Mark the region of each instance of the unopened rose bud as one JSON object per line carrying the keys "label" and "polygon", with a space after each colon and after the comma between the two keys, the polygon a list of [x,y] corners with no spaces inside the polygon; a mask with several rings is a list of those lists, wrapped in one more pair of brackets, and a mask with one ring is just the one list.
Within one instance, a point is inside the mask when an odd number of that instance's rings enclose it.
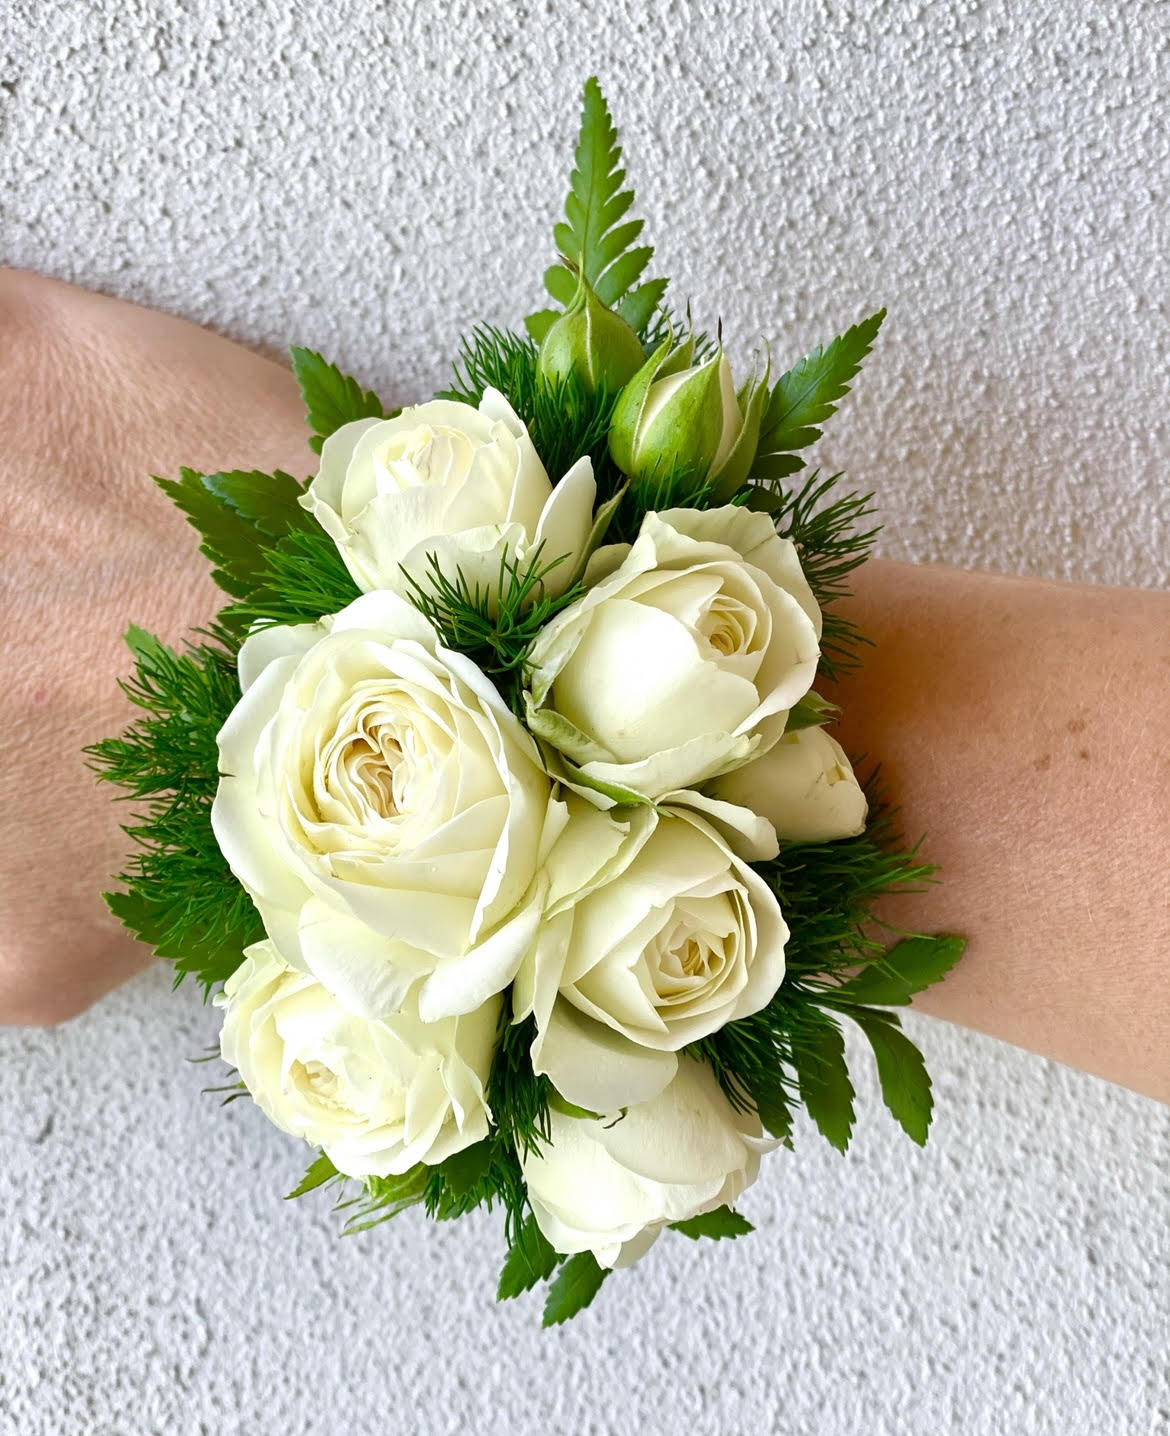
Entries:
{"label": "unopened rose bud", "polygon": [[555,383],[573,374],[577,375],[591,394],[602,388],[613,394],[621,390],[642,366],[645,358],[642,344],[633,328],[618,314],[603,304],[580,272],[576,293],[565,312],[550,327],[540,347],[538,367],[541,378]]}
{"label": "unopened rose bud", "polygon": [[692,366],[693,340],[675,348],[669,339],[651,356],[625,388],[616,406],[609,438],[610,452],[618,466],[635,481],[646,480],[673,467],[705,469],[718,499],[728,499],[746,480],[755,455],[763,406],[767,396],[767,372],[736,392],[729,363],[721,348],[703,364]]}

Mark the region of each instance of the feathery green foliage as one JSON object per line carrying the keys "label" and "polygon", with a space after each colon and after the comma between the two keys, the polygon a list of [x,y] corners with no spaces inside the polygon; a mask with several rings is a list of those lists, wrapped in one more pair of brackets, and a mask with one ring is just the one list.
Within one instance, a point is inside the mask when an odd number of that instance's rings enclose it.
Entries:
{"label": "feathery green foliage", "polygon": [[[873,1044],[873,1007],[864,1005],[866,991],[897,993],[902,1001],[946,970],[962,954],[962,939],[918,937],[896,945],[889,953],[870,916],[874,900],[883,893],[913,891],[933,878],[934,866],[921,860],[915,848],[902,849],[891,815],[878,790],[876,773],[867,783],[871,809],[865,833],[833,843],[786,845],[772,862],[756,865],[778,894],[789,928],[785,981],[771,1002],[759,1013],[731,1023],[687,1050],[710,1062],[731,1102],[742,1110],[756,1108],[766,1129],[786,1142],[791,1142],[793,1110],[803,1104],[824,1136],[842,1152],[847,1147],[853,1124],[853,1088],[848,1076],[838,1017],[852,1016]],[[874,1045],[883,1049],[879,1073],[887,1103],[912,1137],[922,1129],[922,1063],[908,1055],[913,1044],[900,1033],[890,1042],[886,1029],[898,1027],[895,1015],[877,1012],[876,1020],[885,1024]]]}
{"label": "feathery green foliage", "polygon": [[190,972],[208,992],[240,965],[244,948],[264,936],[257,912],[223,859],[211,829],[210,811],[218,780],[217,733],[239,697],[232,652],[217,641],[177,652],[142,630],[131,627],[126,638],[135,658],[135,672],[122,689],[143,714],[119,737],[98,742],[86,750],[91,766],[102,780],[123,788],[125,797],[145,805],[138,820],[124,827],[137,846],[118,878],[126,890],[104,895],[113,913],[161,957],[173,963],[177,982]]}
{"label": "feathery green foliage", "polygon": [[388,411],[374,392],[364,390],[356,381],[314,351],[294,346],[290,350],[290,358],[306,407],[306,421],[313,433],[308,446],[319,455],[324,439],[348,423],[365,418],[392,418],[399,410]]}
{"label": "feathery green foliage", "polygon": [[[585,83],[580,131],[565,209],[566,221],[554,226],[554,240],[564,260],[581,268],[601,303],[619,312],[638,333],[645,330],[665,292],[667,280],[639,281],[654,251],[649,246],[634,246],[643,229],[642,220],[625,218],[635,200],[631,189],[621,189],[625,179],[615,127],[596,77]],[[552,298],[565,307],[572,301],[576,285],[571,269],[557,264],[545,272],[545,284]],[[543,310],[525,320],[530,333],[539,342],[556,317],[556,311]]]}
{"label": "feathery green foliage", "polygon": [[582,594],[579,584],[554,597],[545,592],[542,580],[564,560],[541,564],[539,552],[525,563],[502,553],[497,582],[486,588],[469,584],[460,570],[450,579],[431,555],[425,582],[406,574],[412,604],[430,620],[447,648],[469,656],[497,687],[517,716],[523,716],[524,661],[531,643],[550,619]]}

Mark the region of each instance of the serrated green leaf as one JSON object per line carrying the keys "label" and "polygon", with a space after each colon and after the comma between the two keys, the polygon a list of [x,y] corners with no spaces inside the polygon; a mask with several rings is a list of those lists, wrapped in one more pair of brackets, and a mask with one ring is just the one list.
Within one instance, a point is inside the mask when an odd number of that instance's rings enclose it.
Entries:
{"label": "serrated green leaf", "polygon": [[542,1326],[546,1328],[566,1322],[591,1303],[609,1273],[607,1269],[600,1267],[592,1253],[587,1251],[572,1256],[563,1264],[557,1276],[550,1286],[543,1313]]}
{"label": "serrated green leaf", "polygon": [[903,940],[834,991],[833,997],[870,1006],[898,1006],[908,1004],[912,995],[934,984],[953,967],[965,951],[966,939],[954,936],[917,936]]}
{"label": "serrated green leaf", "polygon": [[516,1239],[510,1247],[502,1270],[497,1291],[497,1301],[515,1298],[551,1276],[557,1264],[557,1254],[538,1227],[534,1216],[530,1214],[520,1226]]}
{"label": "serrated green leaf", "polygon": [[679,1232],[691,1239],[707,1238],[714,1239],[732,1239],[752,1232],[755,1228],[747,1219],[728,1206],[722,1206],[711,1211],[679,1222],[671,1223],[671,1229]]}
{"label": "serrated green leaf", "polygon": [[297,1186],[286,1195],[286,1200],[296,1199],[322,1186],[340,1175],[330,1159],[323,1153],[314,1160]]}
{"label": "serrated green leaf", "polygon": [[762,1091],[753,1092],[761,1124],[768,1133],[790,1147],[792,1143],[792,1111],[783,1086],[778,1081]]}
{"label": "serrated green leaf", "polygon": [[[636,287],[654,251],[648,246],[634,247],[644,228],[641,219],[624,219],[635,200],[632,190],[622,188],[626,178],[615,126],[596,78],[589,78],[584,88],[580,129],[563,220],[554,226],[554,243],[569,264],[582,268],[585,278],[603,304],[615,308],[624,298],[631,301],[623,316],[641,334],[667,287],[664,279]],[[574,273],[564,266],[554,266],[545,272],[545,284],[552,298],[565,307],[572,301],[576,286]],[[529,321],[540,319],[531,315],[525,322],[533,336],[539,338]]]}
{"label": "serrated green leaf", "polygon": [[821,426],[832,416],[873,344],[886,312],[883,308],[822,347],[816,349],[780,378],[770,394],[762,424],[752,476],[776,480],[803,468],[804,461],[792,457],[792,451],[807,447],[820,437]]}
{"label": "serrated green leaf", "polygon": [[292,366],[306,406],[306,421],[313,434],[308,446],[316,453],[321,453],[323,440],[347,423],[364,418],[392,418],[376,394],[362,388],[359,383],[314,351],[294,346],[290,350]]}
{"label": "serrated green leaf", "polygon": [[932,1085],[921,1053],[914,1043],[901,1031],[896,1019],[891,1014],[858,1008],[850,1013],[869,1041],[876,1060],[878,1076],[885,1105],[910,1138],[919,1145],[926,1144],[933,1108]]}
{"label": "serrated green leaf", "polygon": [[667,287],[667,279],[652,279],[631,290],[617,305],[617,312],[639,335],[644,335],[655,312],[661,303]]}
{"label": "serrated green leaf", "polygon": [[454,1199],[464,1198],[480,1185],[489,1172],[492,1163],[493,1143],[489,1137],[446,1158],[439,1167],[448,1196]]}
{"label": "serrated green leaf", "polygon": [[824,1137],[840,1152],[847,1150],[854,1122],[854,1090],[848,1074],[842,1032],[835,1022],[827,1018],[793,1039],[792,1052],[798,1078],[801,1098],[810,1116]]}
{"label": "serrated green leaf", "polygon": [[292,530],[307,528],[314,521],[296,501],[303,490],[300,482],[281,470],[270,475],[254,471],[233,471],[205,474],[183,467],[178,480],[155,478],[155,483],[187,517],[203,538],[199,548],[214,566],[212,577],[219,587],[235,598],[244,598],[253,590],[263,569],[265,551]]}
{"label": "serrated green leaf", "polygon": [[545,309],[527,316],[524,321],[526,329],[533,340],[538,344],[542,343],[548,332],[560,316],[560,312],[552,309]]}

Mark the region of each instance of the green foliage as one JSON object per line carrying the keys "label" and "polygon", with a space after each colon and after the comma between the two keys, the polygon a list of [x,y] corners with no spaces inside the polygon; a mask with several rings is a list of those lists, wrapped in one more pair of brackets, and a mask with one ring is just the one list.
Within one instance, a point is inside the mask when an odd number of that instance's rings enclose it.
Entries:
{"label": "green foliage", "polygon": [[360,1196],[337,1203],[337,1210],[352,1210],[344,1226],[343,1235],[351,1235],[368,1230],[425,1201],[428,1183],[434,1169],[419,1163],[402,1175],[367,1178]]}
{"label": "green foliage", "polygon": [[270,476],[253,470],[206,474],[182,467],[179,480],[155,479],[156,484],[185,514],[203,538],[199,549],[213,564],[212,578],[220,588],[237,599],[247,596],[255,586],[266,548],[293,529],[305,529],[315,522],[296,502],[303,489],[296,479],[280,470]]}
{"label": "green foliage", "polygon": [[291,529],[285,536],[259,553],[252,586],[247,595],[222,610],[219,621],[238,637],[244,635],[253,624],[275,624],[294,625],[313,622],[340,611],[361,595],[330,536],[312,519],[310,527]]}
{"label": "green foliage", "polygon": [[497,1300],[512,1299],[550,1278],[558,1263],[557,1254],[539,1229],[534,1216],[530,1214],[522,1222],[509,1249],[501,1274],[497,1291]]}
{"label": "green foliage", "polygon": [[437,396],[478,406],[488,386],[504,394],[523,423],[553,483],[559,481],[579,458],[590,456],[601,503],[623,490],[625,479],[609,456],[607,438],[615,397],[601,388],[591,394],[579,375],[569,374],[553,384],[541,377],[538,366],[539,347],[531,340],[490,326],[477,326],[469,337],[462,340],[451,387]]}
{"label": "green foliage", "polygon": [[190,972],[207,992],[237,969],[245,947],[264,936],[257,912],[221,856],[210,826],[210,811],[218,781],[217,734],[239,696],[232,653],[216,632],[216,641],[177,652],[139,628],[131,628],[126,638],[135,658],[135,673],[121,687],[142,714],[120,737],[97,742],[85,751],[98,777],[125,790],[125,797],[145,805],[141,817],[123,828],[138,846],[118,879],[127,890],[104,895],[112,911],[128,928],[174,966],[177,983]]}
{"label": "green foliage", "polygon": [[874,1053],[883,1099],[888,1109],[910,1138],[922,1146],[927,1138],[933,1107],[932,1085],[920,1051],[902,1031],[897,1016],[872,1009],[855,1008],[849,1014],[863,1031]]}
{"label": "green foliage", "polygon": [[748,1234],[754,1230],[752,1224],[740,1214],[725,1205],[711,1211],[683,1221],[672,1223],[670,1228],[694,1240],[704,1237],[715,1239],[731,1239]]}
{"label": "green foliage", "polygon": [[870,1006],[897,1006],[909,1004],[912,996],[941,979],[962,956],[966,943],[964,939],[952,936],[916,936],[904,940],[835,989],[834,1000]]}
{"label": "green foliage", "polygon": [[568,1257],[550,1286],[544,1309],[542,1324],[545,1328],[564,1323],[590,1304],[610,1272],[600,1266],[591,1252],[587,1251]]}
{"label": "green foliage", "polygon": [[[841,1151],[847,1146],[853,1126],[853,1096],[838,1019],[844,1015],[897,1028],[897,1017],[861,1006],[852,993],[871,989],[901,992],[957,959],[956,939],[916,939],[908,954],[901,943],[888,952],[870,915],[874,901],[885,893],[915,891],[932,878],[934,868],[920,859],[916,848],[904,849],[873,775],[867,782],[871,813],[864,834],[832,843],[786,845],[772,862],[755,865],[777,893],[789,927],[785,982],[762,1011],[734,1022],[687,1050],[710,1063],[730,1101],[741,1110],[757,1110],[766,1129],[790,1145],[793,1111],[802,1103],[824,1136]],[[885,1030],[876,1038],[884,1051],[879,1071],[884,1091],[893,1091],[897,1117],[910,1132],[914,1111],[921,1112],[921,1062],[909,1057],[909,1039],[885,1041]]]}
{"label": "green foliage", "polygon": [[509,1003],[505,1003],[505,1012],[487,1087],[488,1100],[503,1140],[514,1149],[527,1154],[548,1142],[550,1135],[550,1101],[554,1091],[548,1077],[533,1073],[530,1051],[535,1035],[535,1021],[531,1016],[517,1024],[508,1020]]}
{"label": "green foliage", "polygon": [[[800,1096],[806,1110],[824,1137],[842,1153],[847,1149],[854,1124],[854,1091],[846,1066],[844,1040],[840,1029],[831,1018],[818,1018],[802,1024],[792,1043],[792,1061],[798,1076]],[[817,1009],[810,1009],[810,1018]]]}
{"label": "green foliage", "polygon": [[[618,311],[637,332],[645,331],[666,289],[665,279],[638,283],[654,251],[649,246],[634,246],[643,228],[643,221],[625,218],[634,203],[633,191],[622,188],[625,178],[615,127],[596,78],[589,78],[584,88],[581,124],[565,212],[566,220],[554,227],[554,239],[563,258],[572,266],[579,266],[601,303]],[[571,302],[577,285],[571,268],[558,265],[547,270],[544,282],[553,299],[565,307]],[[530,332],[538,341],[543,338],[555,315],[546,309],[526,321]]]}
{"label": "green foliage", "polygon": [[297,501],[305,489],[296,479],[278,470],[273,476],[251,471],[205,474],[182,468],[179,481],[156,479],[159,486],[184,513],[202,537],[200,549],[214,565],[212,578],[233,600],[220,615],[219,622],[228,633],[239,638],[252,623],[308,623],[344,607],[360,593],[330,537]]}
{"label": "green foliage", "polygon": [[504,553],[496,583],[486,589],[470,584],[459,570],[453,579],[446,577],[432,555],[428,564],[429,574],[424,584],[407,574],[411,601],[432,623],[449,649],[469,656],[493,682],[519,717],[523,715],[523,665],[529,646],[550,618],[580,597],[581,589],[576,584],[555,598],[546,594],[542,580],[563,561],[557,560],[542,566],[538,553],[525,564]]}
{"label": "green foliage", "polygon": [[313,433],[308,446],[319,455],[324,439],[346,424],[364,418],[388,418],[400,411],[387,411],[374,393],[365,390],[351,377],[346,375],[316,352],[294,346],[290,351],[291,362],[307,409],[306,421]]}
{"label": "green foliage", "polygon": [[798,488],[786,489],[778,482],[747,485],[735,498],[736,502],[771,515],[781,536],[793,541],[812,591],[823,611],[820,672],[832,679],[855,668],[860,660],[859,649],[869,644],[853,622],[837,612],[834,605],[849,592],[849,575],[867,560],[881,527],[869,523],[873,516],[872,495],[854,493],[834,494],[841,474],[824,477],[814,470]]}
{"label": "green foliage", "polygon": [[329,1157],[322,1153],[312,1162],[305,1175],[293,1190],[286,1195],[286,1201],[299,1198],[320,1187],[334,1181],[343,1180]]}
{"label": "green foliage", "polygon": [[776,382],[765,409],[752,477],[773,482],[796,472],[806,463],[793,452],[808,447],[820,437],[822,425],[833,415],[871,348],[885,315],[884,309],[857,324],[826,346],[816,348]]}

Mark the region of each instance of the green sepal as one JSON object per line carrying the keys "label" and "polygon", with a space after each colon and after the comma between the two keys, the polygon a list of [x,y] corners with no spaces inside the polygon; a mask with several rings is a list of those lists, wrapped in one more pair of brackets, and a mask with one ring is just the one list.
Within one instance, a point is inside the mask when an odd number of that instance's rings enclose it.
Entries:
{"label": "green sepal", "polygon": [[551,1276],[558,1262],[557,1254],[540,1230],[533,1215],[529,1214],[520,1225],[510,1246],[501,1273],[497,1290],[497,1300],[501,1301],[515,1298]]}
{"label": "green sepal", "polygon": [[718,1239],[732,1239],[754,1232],[754,1226],[743,1216],[725,1205],[692,1218],[670,1224],[671,1229],[695,1240],[702,1238]]}
{"label": "green sepal", "polygon": [[784,730],[785,734],[813,727],[822,726],[832,721],[840,708],[813,690],[809,690],[789,711]]}
{"label": "green sepal", "polygon": [[609,1272],[600,1266],[591,1252],[587,1251],[570,1256],[564,1263],[550,1286],[543,1313],[542,1326],[546,1328],[563,1323],[577,1314],[593,1301]]}
{"label": "green sepal", "polygon": [[324,440],[346,424],[364,418],[383,419],[393,417],[399,410],[387,411],[378,396],[371,391],[364,390],[359,383],[314,351],[294,346],[289,350],[292,366],[306,406],[306,421],[313,434],[309,441],[309,448],[315,453],[320,454]]}
{"label": "green sepal", "polygon": [[769,397],[768,388],[770,359],[762,375],[752,377],[737,395],[743,424],[731,451],[718,470],[711,474],[714,497],[718,502],[726,502],[742,488],[756,458],[763,412]]}
{"label": "green sepal", "polygon": [[673,337],[668,337],[651,355],[622,391],[613,412],[610,425],[608,440],[610,454],[620,470],[628,476],[634,472],[634,446],[649,390],[662,368],[668,361],[674,346]]}
{"label": "green sepal", "polygon": [[285,1196],[285,1201],[299,1198],[341,1176],[329,1157],[323,1153],[314,1160],[297,1186]]}

